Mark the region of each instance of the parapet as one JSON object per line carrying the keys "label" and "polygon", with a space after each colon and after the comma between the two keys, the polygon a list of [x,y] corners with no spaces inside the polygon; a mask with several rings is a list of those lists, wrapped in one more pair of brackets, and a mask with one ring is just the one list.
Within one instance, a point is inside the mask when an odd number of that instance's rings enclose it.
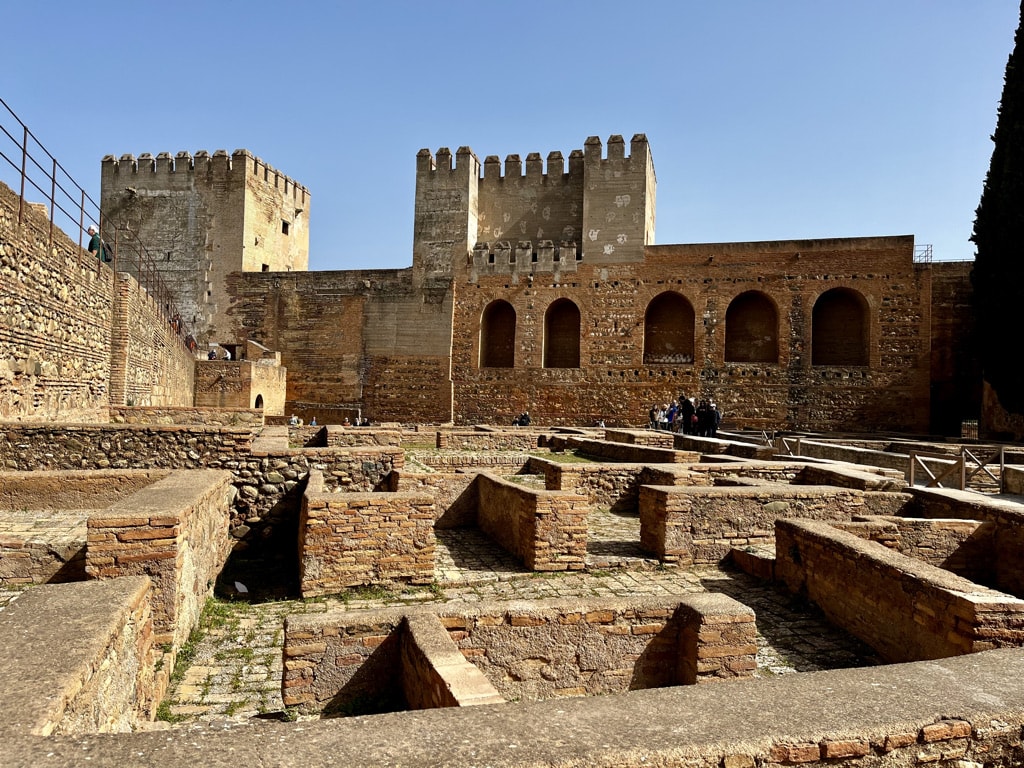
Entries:
{"label": "parapet", "polygon": [[455,157],[455,163],[453,168],[451,150],[446,147],[439,148],[436,157],[426,148],[421,149],[417,154],[417,175],[449,173],[456,171],[468,171],[479,174],[479,160],[468,146],[460,146],[457,151]]}
{"label": "parapet", "polygon": [[102,160],[102,172],[104,176],[111,174],[115,176],[129,175],[139,181],[159,185],[161,178],[169,178],[181,174],[190,174],[197,177],[225,178],[239,172],[257,177],[266,185],[305,201],[309,194],[308,189],[291,179],[245,149],[236,149],[231,155],[225,149],[218,149],[211,155],[207,150],[198,150],[194,156],[187,151],[179,151],[173,156],[168,152],[158,153],[155,157],[149,153],[142,153],[137,157],[129,152],[118,157],[107,155]]}
{"label": "parapet", "polygon": [[651,159],[649,144],[646,135],[642,133],[633,134],[630,144],[630,153],[628,158],[625,154],[625,141],[621,135],[613,135],[609,137],[607,147],[607,157],[602,159],[602,143],[599,137],[591,136],[586,139],[584,153],[587,164],[626,161],[632,164],[641,163],[645,166]]}

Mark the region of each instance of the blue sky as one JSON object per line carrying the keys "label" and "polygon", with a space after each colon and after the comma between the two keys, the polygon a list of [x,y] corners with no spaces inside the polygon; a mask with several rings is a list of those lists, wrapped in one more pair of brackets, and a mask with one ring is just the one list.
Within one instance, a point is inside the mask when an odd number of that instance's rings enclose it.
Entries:
{"label": "blue sky", "polygon": [[100,159],[107,155],[246,148],[310,190],[310,269],[390,268],[411,264],[415,157],[420,148],[471,146],[478,156],[572,151],[590,136],[648,134],[658,177],[656,242],[683,243],[908,234],[934,246],[936,259],[970,259],[975,251],[968,240],[989,159],[1003,75],[1020,12],[1016,0],[641,0],[629,3],[598,0],[294,2],[260,0],[8,2],[0,7],[5,33],[0,95],[71,174],[98,200]]}

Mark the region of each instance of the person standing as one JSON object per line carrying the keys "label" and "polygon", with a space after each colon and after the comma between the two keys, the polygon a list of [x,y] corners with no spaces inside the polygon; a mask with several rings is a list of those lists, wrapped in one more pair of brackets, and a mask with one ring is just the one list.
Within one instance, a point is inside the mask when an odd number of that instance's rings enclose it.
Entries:
{"label": "person standing", "polygon": [[97,226],[92,224],[88,227],[87,232],[90,236],[90,240],[87,249],[90,255],[102,261],[105,261],[105,254],[102,247],[102,243]]}

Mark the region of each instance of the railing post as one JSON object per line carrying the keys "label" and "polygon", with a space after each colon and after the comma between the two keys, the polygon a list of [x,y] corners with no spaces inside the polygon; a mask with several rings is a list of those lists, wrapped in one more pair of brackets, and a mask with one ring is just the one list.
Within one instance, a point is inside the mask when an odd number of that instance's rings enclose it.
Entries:
{"label": "railing post", "polygon": [[55,213],[56,211],[55,201],[56,195],[56,184],[57,162],[55,158],[52,158],[51,185],[51,190],[49,203],[50,207],[49,228],[49,236],[48,245],[52,247],[54,240]]}
{"label": "railing post", "polygon": [[23,126],[23,137],[22,152],[19,199],[18,222],[19,228],[23,221],[23,213],[24,209],[27,154],[28,130],[27,126]]}

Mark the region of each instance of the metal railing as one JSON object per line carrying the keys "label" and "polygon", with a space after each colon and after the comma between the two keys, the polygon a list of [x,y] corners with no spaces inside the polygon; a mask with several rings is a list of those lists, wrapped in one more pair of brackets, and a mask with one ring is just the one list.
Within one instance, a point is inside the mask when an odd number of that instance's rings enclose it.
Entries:
{"label": "metal railing", "polygon": [[913,259],[913,263],[924,263],[928,264],[932,263],[933,257],[933,244],[920,244],[914,246]]}
{"label": "metal railing", "polygon": [[116,228],[104,215],[100,206],[41,143],[1,97],[0,100],[0,180],[5,180],[5,176],[13,180],[12,188],[18,195],[17,226],[21,226],[27,217],[32,197],[47,206],[49,223],[48,246],[53,244],[56,230],[62,230],[72,241],[76,232],[81,264],[88,259],[95,261],[97,272],[105,265],[99,258],[87,255],[83,245],[87,227],[98,223],[101,234],[112,249],[111,270],[130,273],[154,301],[163,317],[190,351],[195,351],[195,340],[176,307],[173,295],[159,275],[156,262],[137,235],[129,230]]}

